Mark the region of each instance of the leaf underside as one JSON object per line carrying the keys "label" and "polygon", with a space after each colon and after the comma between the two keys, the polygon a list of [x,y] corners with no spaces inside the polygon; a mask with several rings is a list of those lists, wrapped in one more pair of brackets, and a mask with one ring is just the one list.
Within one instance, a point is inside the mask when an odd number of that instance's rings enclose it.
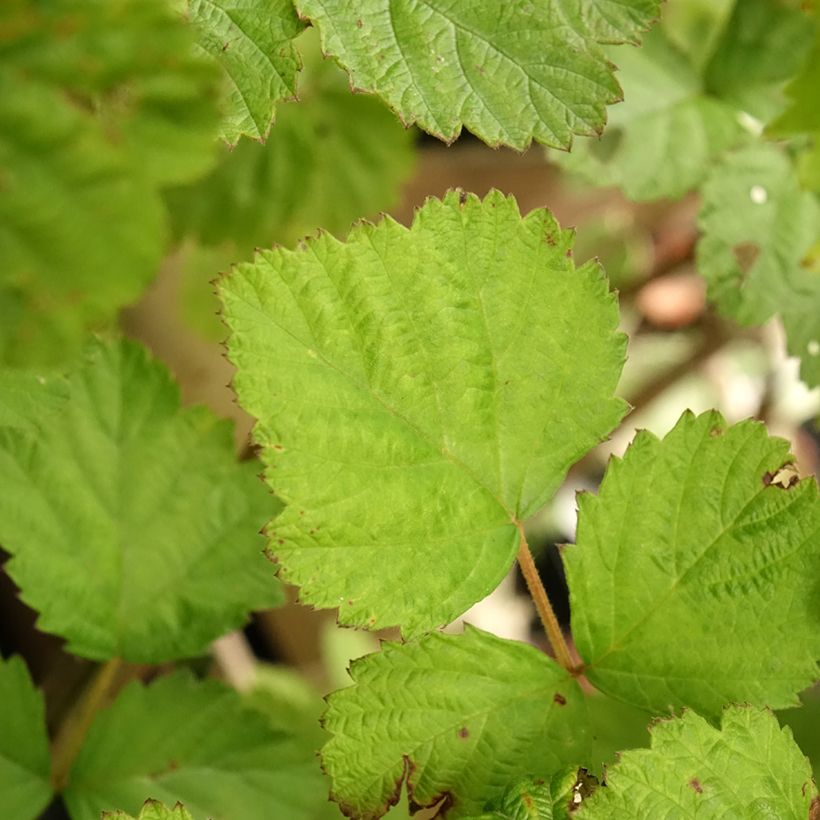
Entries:
{"label": "leaf underside", "polygon": [[612,0],[560,0],[539,4],[521,2],[449,3],[442,0],[367,0],[299,0],[299,12],[319,29],[324,52],[336,58],[349,72],[352,87],[376,93],[407,123],[413,123],[448,142],[456,139],[463,125],[490,145],[508,145],[523,150],[533,139],[549,146],[569,148],[574,134],[600,133],[606,120],[606,106],[620,100],[620,88],[598,42],[633,42],[658,14],[659,1],[647,0],[626,4]]}
{"label": "leaf underside", "polygon": [[254,435],[262,448],[268,483],[288,506],[268,528],[271,549],[281,566],[280,577],[301,587],[301,600],[322,607],[340,607],[340,622],[374,628],[399,624],[408,637],[452,620],[497,585],[514,560],[520,536],[515,522],[534,514],[558,487],[568,467],[610,431],[624,413],[624,403],[612,397],[624,357],[623,337],[617,333],[617,305],[595,263],[576,269],[569,257],[571,238],[544,209],[522,218],[513,199],[492,192],[484,201],[452,192],[443,201],[428,200],[408,230],[391,220],[356,226],[344,244],[324,234],[294,252],[280,249],[260,253],[253,264],[241,265],[220,284],[224,315],[232,332],[228,354],[239,370],[234,383],[241,405],[258,420]]}
{"label": "leaf underside", "polygon": [[505,640],[467,626],[463,635],[429,634],[413,644],[383,644],[382,651],[353,662],[350,672],[355,685],[330,695],[323,725],[333,735],[322,751],[323,766],[333,781],[332,795],[347,816],[367,820],[379,818],[398,801],[405,781],[412,806],[446,806],[452,819],[480,813],[487,802],[501,798],[509,784],[531,773],[542,777],[564,769],[583,755],[587,742],[586,711],[580,687],[555,661],[530,646]]}
{"label": "leaf underside", "polygon": [[726,703],[745,702],[777,708],[797,704],[796,694],[817,678],[820,647],[817,604],[820,573],[820,507],[815,479],[798,480],[788,470],[779,476],[780,468],[791,461],[786,441],[768,437],[764,425],[749,421],[729,427],[714,410],[696,418],[687,412],[663,440],[641,431],[622,459],[612,460],[597,496],[580,495],[577,544],[563,551],[571,598],[573,635],[590,682],[608,694],[656,713],[685,705],[715,717]]}
{"label": "leaf underside", "polygon": [[57,412],[47,409],[26,429],[0,428],[0,469],[6,478],[0,500],[0,541],[12,555],[6,569],[21,589],[21,598],[40,613],[39,627],[68,639],[71,652],[95,659],[118,657],[137,662],[156,662],[199,654],[216,637],[242,624],[249,609],[275,605],[282,600],[281,589],[263,555],[258,529],[277,507],[255,475],[255,463],[235,463],[231,426],[202,407],[180,410],[178,391],[165,368],[149,360],[144,350],[133,343],[92,344],[84,361],[67,379],[67,396]]}
{"label": "leaf underside", "polygon": [[811,817],[810,806],[817,793],[808,762],[794,742],[789,729],[781,729],[772,713],[749,707],[730,707],[724,712],[719,730],[694,713],[688,712],[681,718],[657,723],[651,730],[652,749],[625,752],[617,764],[607,771],[607,787],[598,789],[583,805],[577,815],[578,820],[607,820],[623,817],[646,820],[664,817],[695,818],[709,820],[724,818],[778,818],[782,820],[804,820]]}

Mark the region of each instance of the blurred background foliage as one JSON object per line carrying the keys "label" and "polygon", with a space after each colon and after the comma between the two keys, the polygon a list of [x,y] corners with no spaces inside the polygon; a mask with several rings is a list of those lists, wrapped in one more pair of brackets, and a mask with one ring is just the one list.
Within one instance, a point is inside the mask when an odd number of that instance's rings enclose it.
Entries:
{"label": "blurred background foliage", "polygon": [[[449,149],[402,123],[374,96],[351,93],[345,71],[321,55],[315,33],[292,17],[272,41],[279,63],[278,102],[262,108],[246,105],[231,72],[232,40],[220,43],[203,4],[191,3],[192,26],[170,0],[5,0],[0,8],[0,388],[6,396],[30,379],[52,379],[74,361],[91,334],[127,335],[141,342],[172,369],[186,402],[203,403],[235,421],[237,452],[251,458],[250,419],[235,405],[229,385],[232,373],[219,343],[225,337],[210,282],[258,248],[291,244],[319,229],[343,236],[355,220],[387,212],[406,225],[423,200],[456,186],[484,195],[491,187],[516,195],[523,212],[547,205],[563,225],[577,225],[576,258],[599,257],[620,297],[623,329],[630,335],[629,357],[620,392],[635,408],[615,435],[575,467],[553,502],[529,524],[529,541],[539,553],[540,570],[568,625],[563,576],[555,545],[574,539],[574,491],[596,488],[609,454],[623,452],[637,426],[665,434],[683,409],[719,408],[730,421],[754,415],[792,442],[802,473],[817,473],[819,392],[800,381],[797,361],[787,358],[779,320],[744,328],[711,309],[696,263],[698,197],[693,193],[725,151],[767,136],[793,138],[786,148],[806,189],[820,190],[820,106],[794,103],[820,94],[820,33],[796,4],[764,0],[668,0],[663,20],[639,50],[625,45],[613,50],[627,101],[610,109],[610,125],[602,140],[578,140],[571,155],[535,147],[524,153],[489,149],[467,134]],[[299,734],[308,749],[321,746],[321,695],[345,684],[348,659],[377,649],[375,637],[336,628],[331,615],[297,607],[292,603],[257,615],[247,630],[216,642],[212,655],[191,665],[228,680],[276,726]],[[0,575],[1,649],[22,654],[46,694],[49,723],[56,726],[89,675],[92,664],[63,653],[60,641],[35,630],[35,613],[20,602],[8,576]],[[589,701],[597,731],[590,767],[598,772],[619,750],[647,744],[646,715],[597,695]],[[463,618],[502,635],[539,642],[531,610],[513,579]],[[783,715],[819,771],[820,695],[805,693],[806,709]],[[318,807],[316,817],[340,817],[330,804]],[[135,678],[155,674],[146,668],[131,670]],[[11,423],[0,401],[0,423]]]}

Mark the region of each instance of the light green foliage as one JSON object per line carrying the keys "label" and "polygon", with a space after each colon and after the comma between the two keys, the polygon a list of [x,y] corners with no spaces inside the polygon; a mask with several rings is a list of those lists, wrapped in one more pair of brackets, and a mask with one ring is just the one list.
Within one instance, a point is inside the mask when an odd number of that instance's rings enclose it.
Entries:
{"label": "light green foliage", "polygon": [[189,0],[188,17],[197,31],[199,44],[203,50],[212,55],[222,67],[228,91],[221,131],[224,139],[234,145],[242,135],[264,140],[268,135],[278,101],[296,96],[296,74],[300,67],[300,61],[292,42],[303,28],[290,0]]}
{"label": "light green foliage", "polygon": [[551,158],[598,185],[617,185],[632,199],[641,200],[680,196],[700,183],[716,157],[743,135],[736,111],[724,102],[702,91],[702,79],[689,55],[679,50],[662,28],[649,33],[640,49],[619,49],[609,55],[618,64],[620,81],[624,90],[624,102],[611,110],[606,131],[600,141],[577,141],[570,155],[551,154]]}
{"label": "light green foliage", "polygon": [[721,728],[716,729],[695,713],[687,712],[681,718],[657,723],[652,729],[652,749],[627,752],[607,774],[607,787],[598,789],[582,806],[577,815],[578,820],[609,820],[622,817],[637,820],[652,820],[669,817],[704,820],[775,818],[779,820],[806,820],[813,797],[817,794],[808,763],[793,740],[789,729],[781,730],[771,713],[748,707],[730,707],[723,714]]}
{"label": "light green foliage", "polygon": [[647,0],[627,4],[613,0],[563,0],[542,4],[515,2],[455,3],[438,0],[399,3],[388,0],[299,0],[298,10],[319,28],[324,51],[336,58],[349,71],[353,87],[377,93],[408,123],[413,123],[446,141],[455,140],[463,125],[490,145],[527,146],[533,139],[546,145],[568,148],[574,134],[600,133],[606,120],[606,106],[620,100],[620,89],[597,41],[633,41],[658,13],[659,2]]}
{"label": "light green foliage", "polygon": [[228,353],[238,369],[235,385],[242,406],[259,420],[256,429],[270,487],[289,505],[267,530],[284,579],[301,586],[301,599],[317,606],[340,608],[340,621],[372,628],[397,624],[410,636],[450,621],[492,590],[508,570],[519,547],[516,523],[535,513],[559,485],[568,467],[611,430],[624,412],[624,404],[612,396],[624,360],[623,337],[617,333],[617,306],[596,263],[576,269],[568,255],[573,238],[543,209],[521,218],[514,200],[494,192],[484,200],[451,191],[443,201],[429,199],[408,230],[391,220],[356,226],[344,244],[325,234],[294,251],[279,249],[260,253],[253,264],[239,266],[221,285],[225,318],[232,332]]}
{"label": "light green foliage", "polygon": [[384,106],[372,97],[351,94],[343,73],[329,61],[322,60],[315,40],[303,37],[298,41],[309,57],[300,82],[300,102],[280,107],[275,127],[264,145],[246,140],[230,150],[224,150],[217,168],[198,183],[168,192],[168,199],[177,235],[193,235],[203,244],[233,243],[236,248],[234,260],[250,253],[255,246],[268,247],[275,243],[292,243],[319,226],[333,233],[346,232],[356,219],[373,215],[392,206],[412,166],[412,133],[401,126]]}
{"label": "light green foliage", "polygon": [[50,758],[45,722],[45,711],[42,696],[34,687],[22,658],[14,657],[7,660],[0,659],[0,702],[2,709],[0,716],[0,816],[17,820],[35,820],[50,801],[52,792],[49,782]]}
{"label": "light green foliage", "polygon": [[501,799],[492,804],[480,817],[469,818],[469,820],[570,820],[570,807],[574,808],[575,788],[578,777],[578,769],[571,767],[546,778],[528,779],[520,782],[508,789]]}
{"label": "light green foliage", "polygon": [[57,0],[45,4],[29,0],[9,0],[0,5],[0,233],[0,315],[0,360],[16,364],[63,361],[80,348],[85,331],[110,324],[118,308],[134,300],[155,273],[165,243],[165,217],[157,186],[188,181],[204,171],[212,161],[217,112],[213,98],[219,74],[209,60],[193,55],[193,36],[187,25],[175,18],[166,0]]}
{"label": "light green foliage", "polygon": [[[781,112],[784,106],[783,85],[799,68],[811,44],[815,21],[783,0],[737,0],[730,15],[685,8],[670,16],[670,22],[647,36],[641,49],[610,49],[607,53],[620,69],[618,75],[624,91],[624,103],[612,109],[607,130],[600,141],[580,140],[571,155],[551,157],[595,184],[617,185],[633,200],[677,198],[701,184],[718,156],[731,146],[752,138],[741,126],[767,122]],[[680,12],[689,10],[689,18],[682,18]]]}
{"label": "light green foliage", "polygon": [[598,496],[580,495],[577,544],[563,551],[571,597],[573,635],[590,681],[604,692],[657,713],[685,705],[716,716],[727,702],[744,702],[781,708],[796,703],[796,694],[817,677],[820,646],[816,607],[820,566],[820,508],[816,482],[812,477],[792,484],[788,475],[777,477],[782,466],[791,460],[786,441],[767,437],[764,425],[749,421],[729,427],[714,410],[697,417],[687,412],[663,441],[641,431],[623,458],[611,461]]}
{"label": "light green foliage", "polygon": [[71,652],[96,659],[119,656],[131,661],[156,662],[203,652],[210,641],[242,623],[249,609],[273,605],[282,599],[272,566],[261,554],[260,526],[278,508],[256,477],[257,464],[234,462],[231,426],[200,406],[180,411],[178,391],[165,368],[149,360],[144,350],[133,343],[106,344],[93,343],[84,362],[68,378],[68,397],[59,411],[33,417],[30,430],[0,429],[0,470],[5,478],[0,501],[0,542],[13,556],[6,568],[20,588],[23,600],[40,612],[39,627],[68,639]]}
{"label": "light green foliage", "polygon": [[104,820],[192,820],[190,813],[178,802],[171,810],[158,801],[154,800],[147,800],[140,811],[139,815],[135,818],[120,811],[112,812],[103,812],[102,816]]}
{"label": "light green foliage", "polygon": [[136,682],[127,687],[109,709],[99,713],[75,764],[64,798],[72,820],[98,820],[101,811],[119,808],[134,814],[149,796],[170,805],[179,800],[196,820],[268,820],[281,817],[290,820],[313,820],[319,805],[326,801],[314,754],[300,738],[271,729],[257,714],[243,705],[237,693],[214,681],[196,681],[185,673],[176,673],[144,687]]}
{"label": "light green foliage", "polygon": [[36,419],[59,410],[68,397],[68,388],[65,379],[52,373],[23,370],[0,369],[0,428],[9,427],[36,433]]}
{"label": "light green foliage", "polygon": [[333,780],[333,796],[351,817],[379,818],[398,800],[405,780],[412,805],[429,806],[444,800],[453,806],[448,817],[463,817],[480,813],[488,801],[501,797],[511,783],[526,775],[547,776],[575,762],[586,746],[586,713],[581,692],[575,680],[547,656],[524,644],[503,640],[468,626],[462,635],[431,634],[412,644],[385,643],[381,651],[352,663],[350,673],[355,685],[330,695],[323,725],[333,736],[322,751],[323,766]]}
{"label": "light green foliage", "polygon": [[702,234],[697,250],[698,268],[709,284],[709,295],[721,312],[745,324],[759,324],[774,314],[779,314],[786,328],[790,353],[802,359],[801,377],[810,385],[820,384],[820,265],[811,253],[820,236],[820,205],[816,197],[801,188],[788,158],[774,146],[759,145],[730,155],[710,176],[703,188],[699,224]]}

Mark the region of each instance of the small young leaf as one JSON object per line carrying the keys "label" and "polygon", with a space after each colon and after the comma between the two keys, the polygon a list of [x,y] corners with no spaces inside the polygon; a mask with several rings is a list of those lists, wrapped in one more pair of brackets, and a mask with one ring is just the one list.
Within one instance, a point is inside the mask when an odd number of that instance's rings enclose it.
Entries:
{"label": "small young leaf", "polygon": [[577,820],[609,820],[622,817],[637,820],[654,820],[667,817],[718,820],[722,818],[777,818],[781,820],[805,820],[810,817],[810,807],[817,792],[808,763],[793,740],[789,729],[780,729],[772,713],[749,707],[730,707],[723,714],[721,728],[716,729],[695,713],[687,712],[680,718],[657,723],[651,730],[652,749],[623,753],[619,762],[607,772],[607,784],[582,803]]}
{"label": "small young leaf", "polygon": [[583,755],[587,742],[586,712],[581,691],[574,679],[549,658],[526,644],[504,640],[468,626],[462,635],[431,634],[412,644],[384,643],[381,651],[352,663],[351,674],[355,685],[331,694],[323,725],[333,736],[322,751],[323,765],[333,781],[333,797],[350,817],[377,819],[399,800],[405,780],[412,806],[447,805],[453,818],[479,814],[487,802],[501,797],[510,783],[525,775],[545,776],[565,768]]}
{"label": "small young leaf", "polygon": [[550,152],[550,158],[598,185],[618,185],[630,199],[647,200],[665,197],[678,198],[700,183],[719,154],[739,139],[742,134],[736,111],[722,100],[702,91],[702,80],[688,55],[679,50],[662,29],[656,29],[648,35],[640,49],[609,50],[609,55],[618,62],[620,80],[624,89],[624,102],[612,109],[606,131],[600,141],[578,140],[569,155]]}
{"label": "small young leaf", "polygon": [[49,782],[50,756],[45,721],[45,710],[42,696],[32,683],[25,664],[21,658],[13,657],[6,661],[0,659],[0,817],[18,820],[35,820],[52,798],[52,790]]}
{"label": "small young leaf", "polygon": [[198,44],[222,66],[229,89],[222,131],[223,139],[234,145],[242,135],[264,140],[268,135],[277,102],[296,95],[296,77],[301,65],[292,41],[303,29],[290,0],[189,0],[188,15],[198,34]]}
{"label": "small young leaf", "polygon": [[102,812],[122,807],[134,814],[149,796],[170,805],[180,801],[195,820],[221,819],[264,820],[281,817],[290,820],[312,820],[320,804],[326,799],[314,752],[298,737],[272,730],[258,714],[244,707],[238,694],[215,681],[198,681],[181,672],[157,680],[147,687],[133,682],[108,709],[98,714],[73,768],[64,799],[73,820],[97,820]]}
{"label": "small young leaf", "polygon": [[399,624],[408,637],[450,621],[493,589],[509,569],[519,545],[517,522],[535,513],[559,485],[568,467],[610,431],[624,413],[624,402],[612,397],[624,359],[623,337],[617,333],[617,307],[596,263],[575,268],[570,258],[571,232],[561,230],[547,210],[534,211],[522,220],[514,200],[492,192],[484,201],[452,191],[441,201],[429,199],[409,230],[390,220],[357,226],[344,244],[325,234],[294,252],[280,249],[260,253],[253,264],[239,266],[220,286],[227,321],[232,331],[228,353],[238,369],[235,385],[241,404],[258,419],[255,435],[262,447],[268,483],[289,506],[267,529],[284,579],[301,586],[302,599],[317,606],[340,608],[340,621],[372,628]]}
{"label": "small young leaf", "polygon": [[575,798],[579,772],[577,767],[571,767],[545,778],[527,779],[516,784],[506,791],[502,798],[489,806],[479,817],[468,818],[465,820],[569,820],[571,808],[576,808]]}
{"label": "small young leaf", "polygon": [[36,419],[35,431],[0,429],[0,470],[6,478],[0,500],[0,542],[13,556],[6,569],[21,589],[21,598],[41,613],[38,626],[68,639],[71,652],[99,660],[117,656],[136,662],[157,662],[203,652],[210,641],[242,623],[250,609],[274,605],[281,600],[281,589],[261,551],[258,529],[277,507],[255,475],[255,463],[235,463],[231,427],[200,407],[180,410],[178,392],[165,368],[149,360],[144,350],[129,341],[111,345],[93,344],[84,363],[68,378],[68,397],[60,410]]}
{"label": "small young leaf", "polygon": [[820,238],[820,204],[815,196],[801,189],[789,159],[774,145],[758,145],[729,155],[713,172],[703,187],[699,224],[702,234],[697,250],[698,268],[709,284],[709,295],[720,311],[744,324],[759,324],[778,312],[786,328],[789,351],[802,359],[801,376],[811,386],[820,384],[820,267],[812,249]]}
{"label": "small young leaf", "polygon": [[349,70],[352,86],[377,93],[408,123],[414,123],[447,142],[456,139],[463,125],[491,145],[527,146],[533,139],[546,145],[568,148],[574,134],[600,133],[606,120],[606,106],[620,100],[620,90],[609,64],[595,41],[630,40],[656,16],[659,4],[656,0],[642,0],[629,6],[613,0],[560,0],[545,4],[502,3],[456,4],[432,0],[413,4],[374,0],[301,0],[297,4],[301,14],[311,20],[320,30],[323,49]]}
{"label": "small young leaf", "polygon": [[193,820],[190,814],[181,804],[177,803],[171,810],[157,800],[147,800],[140,811],[139,815],[135,818],[121,811],[112,812],[104,811],[102,815],[103,820]]}
{"label": "small young leaf", "polygon": [[814,478],[777,484],[773,480],[780,468],[791,461],[786,441],[767,437],[764,425],[749,421],[729,427],[715,411],[696,417],[687,412],[663,441],[641,431],[623,458],[611,461],[598,496],[580,495],[577,545],[566,548],[564,556],[571,596],[573,634],[589,680],[606,693],[657,713],[677,706],[689,706],[715,716],[729,701],[783,707],[797,703],[796,694],[817,678],[820,643],[816,607],[820,572],[820,504]]}

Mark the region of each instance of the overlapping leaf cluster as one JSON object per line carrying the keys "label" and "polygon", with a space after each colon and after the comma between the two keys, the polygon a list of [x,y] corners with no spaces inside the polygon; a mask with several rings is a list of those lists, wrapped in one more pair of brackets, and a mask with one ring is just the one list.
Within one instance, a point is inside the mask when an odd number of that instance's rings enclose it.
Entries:
{"label": "overlapping leaf cluster", "polygon": [[746,325],[759,324],[779,314],[787,332],[789,352],[801,359],[801,378],[810,386],[820,385],[820,284],[818,253],[820,246],[820,208],[817,197],[817,112],[820,108],[820,38],[816,12],[784,0],[739,0],[733,4],[683,4],[647,37],[641,50],[610,52],[619,67],[626,101],[614,109],[608,130],[600,141],[580,143],[564,163],[597,184],[617,185],[632,199],[676,198],[700,188],[702,203],[699,222],[698,269],[708,282],[710,297],[722,313]]}

